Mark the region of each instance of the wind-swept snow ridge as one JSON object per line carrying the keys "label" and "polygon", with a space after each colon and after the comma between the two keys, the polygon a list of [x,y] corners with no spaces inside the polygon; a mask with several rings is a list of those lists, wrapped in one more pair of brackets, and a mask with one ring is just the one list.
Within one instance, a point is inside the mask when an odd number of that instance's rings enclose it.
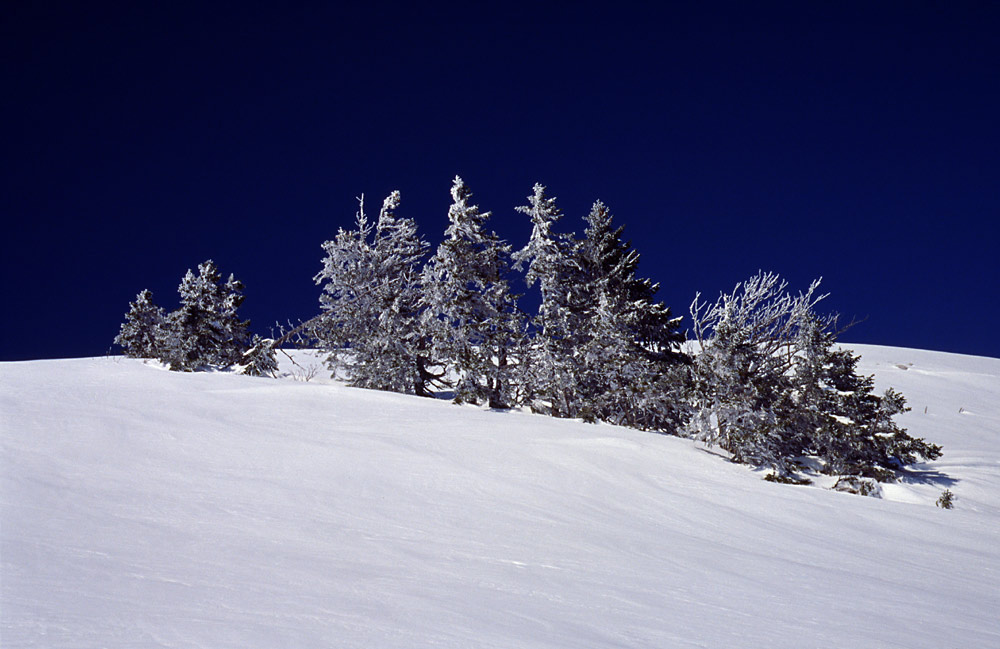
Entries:
{"label": "wind-swept snow ridge", "polygon": [[[880,389],[892,385],[905,394],[913,410],[900,419],[910,432],[945,447],[941,460],[914,467],[901,483],[885,487],[885,501],[821,489],[773,484],[685,439],[351,388],[327,381],[278,381],[234,375],[172,373],[137,360],[109,358],[0,364],[0,645],[6,648],[171,647],[567,647],[998,647],[1000,630],[1000,360],[861,345],[863,372],[875,372]],[[947,512],[932,505],[945,487],[957,494],[956,509]]]}

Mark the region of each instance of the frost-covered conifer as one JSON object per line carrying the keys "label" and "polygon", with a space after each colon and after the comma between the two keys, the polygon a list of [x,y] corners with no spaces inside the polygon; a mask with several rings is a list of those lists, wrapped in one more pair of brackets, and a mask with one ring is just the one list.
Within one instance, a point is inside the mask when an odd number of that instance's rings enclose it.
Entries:
{"label": "frost-covered conifer", "polygon": [[323,261],[323,268],[314,278],[315,282],[323,286],[320,301],[322,312],[320,317],[313,320],[310,329],[321,345],[331,351],[330,362],[342,365],[346,362],[340,353],[353,342],[361,339],[377,318],[375,302],[376,264],[372,241],[375,226],[369,222],[364,207],[364,197],[359,198],[359,210],[356,215],[355,229],[349,230],[339,229],[334,239],[325,242],[322,246],[327,255]]}
{"label": "frost-covered conifer", "polygon": [[874,393],[874,377],[857,374],[857,363],[861,359],[849,350],[835,348],[835,334],[811,322],[802,330],[794,359],[795,365],[790,377],[794,392],[794,406],[788,427],[797,438],[803,439],[804,452],[821,458],[827,473],[839,475],[856,475],[884,481],[893,480],[895,470],[921,460],[933,460],[941,455],[941,447],[911,436],[893,420],[894,416],[908,410],[904,396],[891,388],[881,395]]}
{"label": "frost-covered conifer", "polygon": [[241,362],[241,369],[242,373],[253,376],[265,376],[274,378],[278,370],[278,366],[273,339],[264,339],[255,334],[252,338],[249,349],[244,352]]}
{"label": "frost-covered conifer", "polygon": [[147,289],[140,292],[132,303],[114,343],[121,346],[127,356],[138,358],[154,358],[160,355],[160,349],[161,327],[165,319],[164,310],[152,303],[152,292]]}
{"label": "frost-covered conifer", "polygon": [[535,184],[532,195],[528,197],[529,205],[516,208],[520,212],[529,216],[533,226],[531,237],[525,247],[512,255],[517,269],[526,268],[525,280],[529,288],[538,283],[542,295],[539,310],[533,322],[535,335],[528,357],[518,369],[527,402],[538,400],[547,404],[550,414],[562,417],[576,416],[575,400],[577,375],[574,365],[574,332],[573,325],[574,295],[580,269],[573,267],[575,242],[570,238],[553,233],[552,226],[562,216],[553,198],[546,197],[544,185]]}
{"label": "frost-covered conifer", "polygon": [[328,363],[332,370],[346,372],[354,386],[429,396],[429,383],[435,378],[428,368],[426,353],[427,342],[419,327],[420,265],[428,246],[418,235],[413,219],[399,218],[394,214],[399,204],[399,192],[393,192],[385,200],[376,225],[371,227],[364,212],[363,198],[357,217],[357,229],[349,231],[340,230],[334,240],[326,242],[323,247],[327,254],[323,269],[314,279],[324,287],[321,302],[323,317],[313,330],[324,347],[329,350]]}
{"label": "frost-covered conifer", "polygon": [[786,373],[792,366],[792,345],[802,324],[812,315],[815,304],[824,297],[816,295],[819,282],[814,282],[806,293],[794,297],[786,291],[787,285],[774,273],[761,273],[737,285],[730,294],[722,294],[714,304],[702,303],[697,295],[691,306],[692,326],[700,347],[693,366],[689,397],[693,411],[686,428],[688,435],[720,446],[732,454],[734,461],[773,467],[783,474],[788,471],[789,449],[782,414],[789,386]]}
{"label": "frost-covered conifer", "polygon": [[173,370],[193,370],[203,366],[227,367],[239,362],[247,347],[249,322],[240,320],[236,312],[244,299],[242,293],[243,285],[231,275],[223,284],[220,272],[211,259],[199,265],[197,276],[189,269],[179,287],[181,306],[167,317],[164,328],[162,358]]}
{"label": "frost-covered conifer", "polygon": [[573,293],[572,326],[576,336],[575,349],[578,408],[591,410],[596,417],[611,422],[645,429],[674,430],[679,420],[677,392],[671,366],[682,358],[677,349],[684,336],[679,331],[679,318],[674,318],[667,306],[653,300],[659,285],[636,276],[639,256],[629,243],[622,240],[623,227],[613,227],[610,210],[598,200],[585,218],[587,225],[584,238],[575,248],[576,258],[572,265],[578,274]]}
{"label": "frost-covered conifer", "polygon": [[697,296],[691,307],[693,327],[701,349],[694,362],[688,397],[693,410],[687,429],[688,434],[730,451],[735,461],[774,468],[784,475],[794,470],[794,460],[801,456],[817,457],[827,473],[862,476],[882,481],[894,479],[894,470],[922,459],[934,459],[942,453],[940,447],[910,436],[891,419],[906,410],[904,396],[891,389],[880,396],[874,393],[874,378],[857,374],[858,356],[835,347],[835,317],[819,317],[813,308],[824,296],[816,295],[819,279],[804,293],[794,296],[786,291],[787,284],[771,273],[759,273],[710,305],[701,303]]}
{"label": "frost-covered conifer", "polygon": [[510,263],[510,246],[484,228],[490,214],[469,203],[472,193],[460,177],[455,177],[451,190],[453,202],[448,213],[449,223],[444,240],[423,270],[423,324],[431,342],[431,355],[456,375],[455,396],[457,400],[488,404],[492,407],[512,406],[513,382],[511,356],[522,334],[521,320],[507,279]]}
{"label": "frost-covered conifer", "polygon": [[534,325],[536,336],[525,374],[530,394],[551,404],[551,412],[558,416],[596,418],[644,429],[676,430],[680,417],[675,364],[681,357],[677,350],[682,337],[678,330],[679,322],[663,304],[653,300],[659,286],[636,275],[639,255],[621,238],[623,228],[613,226],[611,213],[600,200],[585,218],[587,226],[582,240],[553,233],[552,226],[560,216],[553,200],[545,196],[543,187],[537,184],[527,206],[518,209],[532,218],[534,228],[528,245],[514,256],[520,266],[527,265],[526,279],[529,287],[538,281],[543,298]]}

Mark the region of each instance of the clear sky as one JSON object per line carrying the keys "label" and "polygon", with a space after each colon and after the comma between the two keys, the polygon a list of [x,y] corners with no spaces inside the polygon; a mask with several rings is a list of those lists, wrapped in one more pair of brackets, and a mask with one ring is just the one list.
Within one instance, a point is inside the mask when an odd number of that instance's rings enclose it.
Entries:
{"label": "clear sky", "polygon": [[320,245],[353,222],[357,196],[364,193],[373,212],[392,188],[402,190],[401,215],[414,217],[432,244],[443,236],[452,177],[462,175],[499,234],[520,248],[531,231],[525,216],[516,213],[537,181],[546,185],[565,213],[561,231],[583,231],[582,217],[597,198],[609,205],[642,257],[641,272],[663,285],[659,296],[681,316],[697,290],[712,297],[760,269],[778,271],[797,290],[822,275],[830,310],[867,320],[844,335],[845,340],[1000,356],[1000,259],[1000,6],[993,2],[879,3],[716,3],[638,11],[623,3],[530,6],[469,3],[455,10],[330,3],[208,4],[22,2],[6,9],[0,24],[3,130],[0,183],[4,315],[0,320],[0,360],[95,355],[107,352],[130,301],[144,287],[168,310],[177,307],[176,287],[185,271],[210,257],[247,284],[244,314],[261,335],[275,322],[308,318],[318,312]]}

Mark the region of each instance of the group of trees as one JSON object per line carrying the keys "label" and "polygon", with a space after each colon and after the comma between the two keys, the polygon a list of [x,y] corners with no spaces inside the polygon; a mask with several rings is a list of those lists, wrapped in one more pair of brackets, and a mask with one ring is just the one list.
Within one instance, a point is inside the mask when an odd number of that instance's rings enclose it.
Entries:
{"label": "group of trees", "polygon": [[[694,342],[685,351],[679,318],[654,297],[659,285],[637,275],[639,257],[604,204],[598,201],[584,218],[583,235],[557,233],[553,227],[563,215],[542,185],[535,185],[526,206],[516,208],[533,223],[529,242],[517,251],[487,228],[490,213],[471,203],[472,191],[456,176],[444,239],[435,251],[418,234],[415,221],[398,215],[399,191],[386,197],[373,223],[361,198],[353,229],[341,229],[325,244],[322,270],[313,278],[322,288],[320,314],[296,330],[326,353],[329,370],[354,386],[426,396],[450,395],[454,400],[503,408],[523,406],[555,416],[606,422],[695,438],[724,449],[735,461],[773,469],[772,480],[793,481],[808,457],[827,473],[881,481],[893,479],[895,470],[920,459],[937,459],[941,448],[910,436],[891,419],[906,408],[903,396],[892,390],[876,395],[872,377],[857,374],[858,357],[836,346],[836,318],[817,314],[819,280],[796,296],[776,274],[760,273],[708,304],[697,295],[690,309]],[[157,357],[175,369],[236,365],[252,374],[274,374],[274,341],[248,338],[247,324],[236,317],[242,286],[231,277],[225,283],[210,260],[185,276],[180,288],[182,307],[169,315],[153,305],[148,290],[139,294],[116,341],[132,356]],[[522,311],[512,281],[520,271],[529,291],[537,285],[541,300],[534,315]]]}
{"label": "group of trees", "polygon": [[[638,257],[603,203],[597,201],[585,218],[583,237],[554,231],[562,213],[542,185],[535,185],[527,205],[516,209],[530,218],[533,230],[525,247],[516,251],[485,227],[490,215],[471,203],[469,186],[455,177],[445,239],[431,257],[412,220],[398,217],[399,192],[385,199],[376,224],[369,223],[362,199],[355,226],[323,245],[327,255],[315,282],[323,286],[322,311],[312,326],[313,339],[327,352],[331,369],[354,385],[424,395],[449,389],[455,400],[499,407],[524,406],[555,416],[596,420],[696,438],[729,451],[734,461],[774,469],[773,479],[793,481],[804,457],[815,458],[825,472],[883,481],[894,478],[894,470],[920,459],[937,459],[941,448],[910,436],[891,419],[906,409],[903,396],[892,390],[876,395],[872,377],[857,374],[858,356],[836,347],[836,319],[816,313],[818,281],[795,297],[777,275],[761,272],[709,304],[696,297],[690,308],[696,349],[685,354],[679,320],[655,296],[659,285],[637,275]],[[533,316],[520,311],[510,280],[514,270],[523,272],[528,289],[538,286],[540,304]]]}
{"label": "group of trees", "polygon": [[152,293],[148,289],[140,292],[130,308],[114,342],[123,348],[127,356],[159,359],[173,370],[189,371],[210,367],[240,366],[247,373],[259,375],[272,374],[276,367],[273,351],[265,340],[249,335],[249,321],[240,320],[236,311],[243,302],[243,285],[231,275],[223,283],[221,274],[212,260],[207,260],[198,266],[198,275],[188,270],[178,288],[181,301],[179,308],[168,314],[152,302]]}
{"label": "group of trees", "polygon": [[[502,408],[523,405],[557,416],[599,419],[646,429],[664,429],[680,421],[669,379],[683,361],[678,318],[653,298],[658,286],[636,276],[638,256],[614,225],[608,208],[598,201],[585,219],[587,226],[583,237],[555,233],[552,226],[562,215],[541,184],[535,186],[526,206],[517,209],[529,217],[534,227],[527,245],[517,252],[486,227],[490,214],[471,203],[471,191],[461,178],[454,178],[445,238],[428,260],[429,247],[418,235],[414,221],[397,216],[398,191],[386,198],[375,223],[369,221],[362,198],[354,229],[341,231],[323,246],[327,256],[315,281],[322,285],[321,314],[311,326],[311,335],[328,354],[329,367],[353,385],[423,395],[448,390],[455,400]],[[514,270],[523,270],[528,288],[538,285],[542,296],[538,312],[531,318],[520,309],[511,281]]]}
{"label": "group of trees", "polygon": [[858,356],[836,346],[836,317],[818,315],[814,306],[826,296],[817,294],[819,279],[798,295],[789,294],[786,283],[773,273],[759,273],[709,304],[696,296],[691,306],[692,326],[699,350],[693,356],[688,383],[684,392],[689,412],[682,434],[722,447],[731,454],[734,461],[776,469],[773,479],[792,480],[802,458],[816,458],[826,473],[885,481],[895,479],[895,470],[922,459],[937,459],[942,448],[909,435],[892,420],[893,416],[908,410],[903,395],[891,389],[879,396],[874,390],[874,378],[857,374]]}

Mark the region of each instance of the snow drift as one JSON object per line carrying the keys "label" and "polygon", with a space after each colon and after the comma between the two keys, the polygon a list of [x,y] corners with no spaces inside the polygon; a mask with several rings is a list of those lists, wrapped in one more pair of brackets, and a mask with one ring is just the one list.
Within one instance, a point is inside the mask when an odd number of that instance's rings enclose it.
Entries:
{"label": "snow drift", "polygon": [[[1000,360],[904,349],[851,345],[863,355],[861,369],[905,393],[913,410],[900,419],[912,434],[944,446],[942,459],[913,467],[878,500],[812,487],[776,485],[688,440],[620,428],[355,389],[325,380],[271,380],[226,374],[181,374],[127,358],[0,363],[0,644],[5,647],[678,647],[1000,647]],[[288,379],[311,377],[318,362],[300,354],[298,366],[285,365]],[[933,504],[946,487],[958,497],[954,511]]]}

